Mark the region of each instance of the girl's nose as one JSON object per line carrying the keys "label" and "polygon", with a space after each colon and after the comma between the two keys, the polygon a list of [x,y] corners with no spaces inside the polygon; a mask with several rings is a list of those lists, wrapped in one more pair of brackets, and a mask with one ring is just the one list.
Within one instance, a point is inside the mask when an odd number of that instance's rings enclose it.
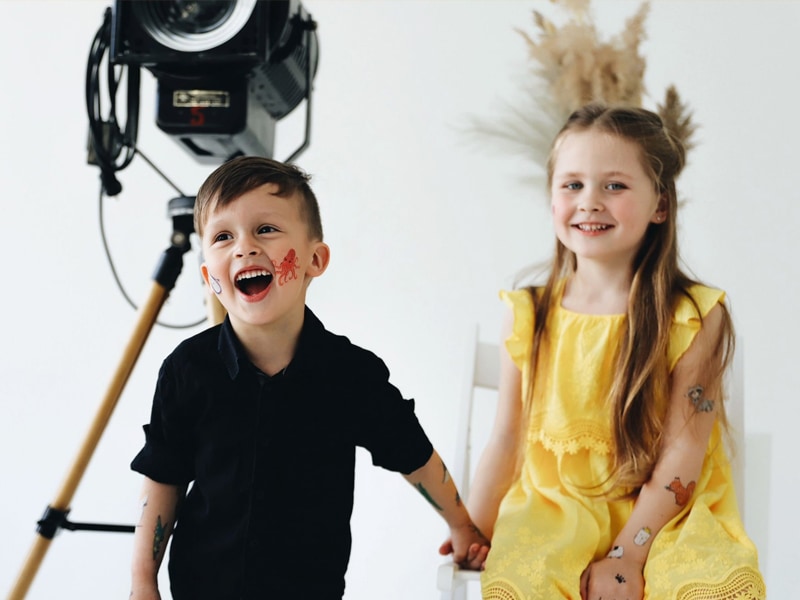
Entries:
{"label": "girl's nose", "polygon": [[603,206],[598,193],[595,191],[590,189],[586,189],[584,194],[582,195],[578,206],[579,210],[586,212],[598,212],[603,210]]}

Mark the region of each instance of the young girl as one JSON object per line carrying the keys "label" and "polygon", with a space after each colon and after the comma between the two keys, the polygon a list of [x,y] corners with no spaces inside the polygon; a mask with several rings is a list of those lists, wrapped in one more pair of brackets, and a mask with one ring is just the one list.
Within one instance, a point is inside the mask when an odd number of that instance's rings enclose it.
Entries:
{"label": "young girl", "polygon": [[593,103],[573,113],[555,140],[548,165],[553,221],[557,237],[554,261],[546,285],[501,293],[510,309],[505,328],[499,403],[492,435],[478,466],[469,503],[474,522],[492,541],[482,580],[483,599],[511,600],[536,599],[627,600],[764,599],[766,589],[758,568],[757,553],[740,520],[723,435],[726,423],[721,380],[732,351],[733,329],[722,291],[696,283],[680,270],[676,245],[677,199],[675,180],[685,163],[685,147],[654,112],[633,108],[610,108]]}

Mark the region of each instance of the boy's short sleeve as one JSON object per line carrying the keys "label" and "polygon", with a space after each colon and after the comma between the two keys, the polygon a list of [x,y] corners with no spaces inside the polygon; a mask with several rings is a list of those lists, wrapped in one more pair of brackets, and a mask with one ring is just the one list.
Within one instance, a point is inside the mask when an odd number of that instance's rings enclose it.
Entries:
{"label": "boy's short sleeve", "polygon": [[361,378],[352,404],[355,441],[371,453],[373,464],[392,471],[408,474],[425,465],[433,454],[433,447],[415,413],[415,403],[413,399],[404,399],[399,390],[389,382],[389,372],[383,361],[372,353],[364,350],[359,358]]}
{"label": "boy's short sleeve", "polygon": [[130,464],[132,469],[158,482],[168,484],[185,485],[194,479],[189,440],[186,432],[190,430],[185,412],[181,407],[180,386],[171,362],[169,358],[163,363],[159,372],[151,413],[150,423],[144,426],[145,444]]}

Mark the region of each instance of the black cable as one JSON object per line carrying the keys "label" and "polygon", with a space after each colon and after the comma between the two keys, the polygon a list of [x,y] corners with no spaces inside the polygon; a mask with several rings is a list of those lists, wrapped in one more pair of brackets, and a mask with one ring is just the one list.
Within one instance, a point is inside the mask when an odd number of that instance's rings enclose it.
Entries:
{"label": "black cable", "polygon": [[[110,59],[106,59],[106,74],[110,106],[109,115],[105,119],[102,114],[100,87],[100,75],[102,63],[110,45],[112,25],[112,8],[106,8],[103,21],[92,42],[87,63],[85,96],[89,125],[89,162],[97,165],[101,171],[101,180],[106,193],[110,196],[118,195],[122,188],[115,174],[129,165],[135,154],[135,148],[138,130],[140,70],[137,65],[115,66]],[[116,115],[116,95],[124,72],[127,76],[127,113],[125,127],[121,128]]]}
{"label": "black cable", "polygon": [[[102,185],[99,194],[99,212],[98,210],[101,240],[106,258],[112,273],[115,283],[126,301],[137,312],[139,308],[127,292],[120,278],[113,260],[106,235],[103,202],[105,196]],[[165,323],[157,320],[156,324],[169,329],[189,329],[203,324],[208,318],[204,317],[203,318],[191,323],[180,325]]]}
{"label": "black cable", "polygon": [[[101,172],[101,185],[98,203],[101,241],[114,280],[124,299],[135,310],[139,310],[122,283],[111,255],[105,228],[103,205],[104,197],[118,195],[123,188],[115,176],[117,172],[127,167],[138,153],[180,196],[184,196],[180,189],[137,148],[139,109],[140,68],[133,65],[115,65],[107,55],[110,49],[113,15],[110,7],[105,10],[102,24],[96,33],[91,45],[87,64],[85,96],[89,127],[89,162],[98,166]],[[127,114],[125,126],[121,128],[117,118],[117,95],[123,74],[127,76],[126,110]],[[100,74],[104,58],[106,62],[106,75],[110,110],[105,118],[102,113]],[[204,322],[204,318],[195,322],[183,325],[176,325],[156,321],[158,325],[169,328],[180,329],[196,327]]]}

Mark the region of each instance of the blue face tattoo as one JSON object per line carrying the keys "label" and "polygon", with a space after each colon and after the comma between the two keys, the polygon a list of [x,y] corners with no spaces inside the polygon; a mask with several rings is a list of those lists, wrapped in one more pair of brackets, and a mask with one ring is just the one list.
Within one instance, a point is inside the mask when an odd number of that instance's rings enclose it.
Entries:
{"label": "blue face tattoo", "polygon": [[210,284],[210,285],[212,289],[216,294],[220,294],[222,291],[221,284],[220,286],[220,281],[212,275],[209,274]]}

